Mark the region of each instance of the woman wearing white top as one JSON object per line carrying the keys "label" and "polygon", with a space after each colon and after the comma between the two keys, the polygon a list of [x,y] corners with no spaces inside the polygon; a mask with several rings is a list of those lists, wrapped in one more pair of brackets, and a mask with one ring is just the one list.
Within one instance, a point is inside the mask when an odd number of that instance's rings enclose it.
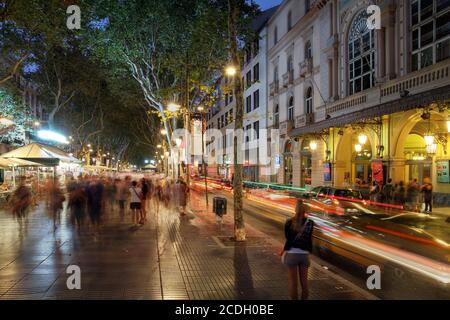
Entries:
{"label": "woman wearing white top", "polygon": [[143,221],[140,219],[142,207],[141,206],[142,192],[141,188],[137,187],[137,182],[133,180],[131,188],[129,190],[131,198],[130,199],[130,208],[132,212],[132,217],[133,221],[137,226],[140,222],[142,225]]}

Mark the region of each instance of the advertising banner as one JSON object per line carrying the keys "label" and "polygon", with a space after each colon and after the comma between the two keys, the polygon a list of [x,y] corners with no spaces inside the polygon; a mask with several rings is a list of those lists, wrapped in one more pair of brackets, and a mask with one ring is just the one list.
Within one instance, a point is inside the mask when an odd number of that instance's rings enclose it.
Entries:
{"label": "advertising banner", "polygon": [[375,160],[371,162],[372,176],[372,181],[376,181],[379,184],[383,184],[383,168],[382,161],[380,160]]}
{"label": "advertising banner", "polygon": [[450,183],[450,174],[449,176],[450,171],[449,166],[450,168],[450,161],[448,160],[442,160],[436,162],[437,180],[438,183]]}

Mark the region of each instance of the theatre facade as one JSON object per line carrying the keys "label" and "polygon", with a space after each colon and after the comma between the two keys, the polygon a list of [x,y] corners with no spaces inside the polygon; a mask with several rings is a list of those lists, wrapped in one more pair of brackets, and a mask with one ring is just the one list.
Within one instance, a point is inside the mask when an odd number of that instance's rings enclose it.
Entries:
{"label": "theatre facade", "polygon": [[[450,148],[449,141],[450,131],[450,1],[438,0],[362,1],[343,0],[299,1],[292,0],[283,2],[268,24],[269,43],[268,94],[268,127],[280,129],[280,142],[272,141],[272,182],[307,188],[319,185],[352,186],[357,182],[368,184],[374,181],[385,183],[391,177],[394,182],[431,179],[438,203],[450,203],[450,185],[449,170]],[[370,15],[366,10],[371,4],[380,7],[381,29],[370,29],[366,23]]]}

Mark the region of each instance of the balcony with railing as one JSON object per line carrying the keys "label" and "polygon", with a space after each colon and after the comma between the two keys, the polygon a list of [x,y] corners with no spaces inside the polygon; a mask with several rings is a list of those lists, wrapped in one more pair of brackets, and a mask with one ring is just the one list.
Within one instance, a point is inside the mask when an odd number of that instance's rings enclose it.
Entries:
{"label": "balcony with railing", "polygon": [[273,96],[279,93],[279,81],[276,81],[272,82],[269,86],[269,92],[270,96]]}
{"label": "balcony with railing", "polygon": [[305,114],[298,116],[295,119],[295,128],[298,128],[306,126],[314,123],[315,121],[315,114],[313,113],[305,113]]}
{"label": "balcony with railing", "polygon": [[306,58],[303,62],[299,63],[300,77],[304,77],[308,75],[312,74],[313,70],[313,58]]}
{"label": "balcony with railing", "polygon": [[408,74],[399,78],[388,81],[377,86],[356,94],[338,100],[326,106],[326,114],[335,117],[361,110],[385,103],[389,103],[408,96],[419,95],[433,89],[450,85],[450,59],[434,65]]}
{"label": "balcony with railing", "polygon": [[288,135],[293,128],[294,126],[294,121],[292,120],[286,120],[288,121],[281,122],[279,126],[280,134],[283,135]]}

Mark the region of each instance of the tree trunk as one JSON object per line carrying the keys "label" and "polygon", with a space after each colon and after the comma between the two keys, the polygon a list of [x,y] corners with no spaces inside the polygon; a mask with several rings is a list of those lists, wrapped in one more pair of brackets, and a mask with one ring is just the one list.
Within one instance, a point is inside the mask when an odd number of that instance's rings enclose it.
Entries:
{"label": "tree trunk", "polygon": [[238,144],[237,134],[243,129],[243,95],[241,83],[241,71],[240,60],[238,55],[237,38],[237,24],[236,20],[237,0],[228,0],[229,8],[229,14],[228,18],[230,42],[230,54],[233,65],[236,69],[236,74],[234,80],[234,88],[236,100],[235,133],[236,132],[234,139],[234,177],[233,181],[234,195],[234,224],[235,240],[238,241],[246,241],[246,234],[243,213],[242,188],[242,166],[238,158],[240,146]]}

